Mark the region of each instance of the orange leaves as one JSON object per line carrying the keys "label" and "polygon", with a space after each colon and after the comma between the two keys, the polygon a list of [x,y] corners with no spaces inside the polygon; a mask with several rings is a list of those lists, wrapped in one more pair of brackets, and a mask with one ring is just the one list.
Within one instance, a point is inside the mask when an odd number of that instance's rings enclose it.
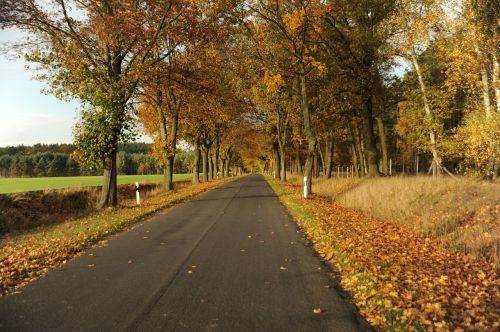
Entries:
{"label": "orange leaves", "polygon": [[264,71],[264,83],[268,92],[272,92],[276,91],[279,87],[284,85],[285,83],[281,75],[282,74],[273,74],[266,68]]}
{"label": "orange leaves", "polygon": [[[41,229],[37,232],[5,239],[0,244],[0,297],[12,293],[26,284],[38,278],[49,270],[64,264],[70,259],[78,255],[81,251],[94,245],[107,246],[109,241],[103,239],[112,234],[122,230],[136,222],[159,210],[187,199],[201,192],[207,191],[224,182],[233,180],[229,178],[212,182],[187,186],[172,193],[156,195],[145,200],[139,209],[132,200],[123,202],[124,206],[113,210],[97,212],[89,216]],[[94,268],[95,264],[87,264],[88,268]],[[127,264],[133,264],[133,260],[129,260]],[[162,241],[159,245],[166,245]]]}
{"label": "orange leaves", "polygon": [[283,19],[287,29],[290,33],[294,34],[302,25],[304,21],[305,16],[306,16],[304,7],[297,10],[291,13],[285,15]]}
{"label": "orange leaves", "polygon": [[362,313],[372,325],[380,329],[410,330],[419,329],[440,331],[455,330],[493,330],[499,327],[500,313],[500,299],[499,280],[495,270],[487,263],[463,255],[446,252],[437,240],[423,237],[411,229],[378,220],[335,204],[316,196],[309,200],[301,200],[300,195],[300,188],[280,183],[280,190],[284,190],[289,194],[281,198],[295,216],[301,227],[314,242],[316,250],[324,257],[328,257],[341,273],[341,285],[351,293]]}

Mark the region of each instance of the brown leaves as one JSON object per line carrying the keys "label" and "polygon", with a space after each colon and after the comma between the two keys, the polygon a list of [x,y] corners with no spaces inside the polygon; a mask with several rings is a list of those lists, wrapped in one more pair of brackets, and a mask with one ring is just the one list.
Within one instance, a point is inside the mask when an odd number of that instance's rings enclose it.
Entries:
{"label": "brown leaves", "polygon": [[[317,251],[329,261],[335,264],[342,276],[341,285],[351,293],[361,312],[371,324],[378,328],[409,329],[422,328],[426,330],[482,330],[498,328],[500,319],[500,299],[499,280],[495,271],[488,263],[459,254],[453,254],[445,251],[438,240],[426,238],[409,228],[381,221],[335,204],[316,196],[309,200],[300,199],[300,188],[280,183],[280,189],[292,194],[281,197],[298,221],[300,225],[313,242]],[[276,188],[276,182],[271,184]]]}
{"label": "brown leaves", "polygon": [[[228,178],[208,183],[187,186],[173,193],[162,194],[149,198],[139,209],[135,205],[134,200],[123,202],[124,206],[118,209],[107,211],[100,211],[83,218],[73,220],[29,234],[6,239],[0,244],[0,296],[7,295],[36,279],[48,271],[61,265],[92,245],[107,246],[108,242],[104,238],[124,229],[136,222],[142,220],[147,216],[164,208],[186,200],[195,195],[213,188],[232,179]],[[89,264],[87,268],[93,268],[95,264]],[[127,264],[133,264],[132,259]]]}

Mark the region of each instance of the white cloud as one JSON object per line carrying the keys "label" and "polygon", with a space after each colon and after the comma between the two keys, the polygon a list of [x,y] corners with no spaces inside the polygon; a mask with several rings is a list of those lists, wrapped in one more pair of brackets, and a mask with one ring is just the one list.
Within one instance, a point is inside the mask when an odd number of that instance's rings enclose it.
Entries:
{"label": "white cloud", "polygon": [[15,145],[23,144],[30,145],[37,143],[70,143],[72,140],[72,130],[75,120],[71,114],[63,116],[56,114],[44,113],[40,112],[38,113],[12,113],[4,114],[0,123],[0,146]]}

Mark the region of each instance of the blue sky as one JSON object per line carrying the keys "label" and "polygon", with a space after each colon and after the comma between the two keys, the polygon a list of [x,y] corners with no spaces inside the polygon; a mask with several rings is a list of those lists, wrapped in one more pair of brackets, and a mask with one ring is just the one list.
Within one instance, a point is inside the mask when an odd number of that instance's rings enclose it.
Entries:
{"label": "blue sky", "polygon": [[[61,101],[50,95],[45,95],[40,92],[45,87],[44,83],[31,79],[32,72],[25,69],[25,62],[21,59],[17,59],[12,55],[0,54],[0,146],[24,144],[29,145],[37,143],[70,143],[72,139],[72,129],[78,114],[79,104],[75,101],[69,103]],[[0,30],[0,43],[11,42],[22,37],[21,33],[10,30]]]}

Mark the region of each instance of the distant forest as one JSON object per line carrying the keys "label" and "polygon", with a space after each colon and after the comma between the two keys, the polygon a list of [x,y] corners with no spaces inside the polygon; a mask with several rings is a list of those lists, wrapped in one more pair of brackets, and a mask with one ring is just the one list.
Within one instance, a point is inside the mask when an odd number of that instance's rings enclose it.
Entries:
{"label": "distant forest", "polygon": [[[21,145],[17,146],[0,147],[0,177],[41,177],[64,176],[95,175],[102,175],[102,169],[96,170],[86,168],[78,163],[73,159],[72,154],[75,150],[75,145],[71,144],[36,144],[32,146]],[[126,144],[119,144],[117,159],[117,171],[119,175],[150,174],[159,174],[162,170],[153,156],[148,153],[152,144],[144,143],[130,143]],[[174,163],[174,173],[186,173],[191,166],[193,159],[193,153],[189,151],[180,152],[176,156]]]}

